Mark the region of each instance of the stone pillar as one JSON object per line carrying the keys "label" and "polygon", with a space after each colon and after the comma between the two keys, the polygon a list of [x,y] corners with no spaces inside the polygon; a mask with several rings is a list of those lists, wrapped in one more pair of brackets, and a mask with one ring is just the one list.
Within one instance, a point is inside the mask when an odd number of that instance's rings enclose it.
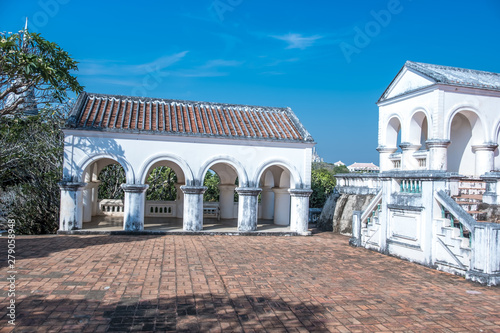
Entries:
{"label": "stone pillar", "polygon": [[82,228],[83,212],[83,201],[82,190],[86,185],[86,183],[62,181],[59,185],[61,191],[60,206],[60,225],[59,230],[64,231],[74,230]]}
{"label": "stone pillar", "polygon": [[83,190],[83,222],[91,222],[92,216],[97,215],[97,210],[94,215],[94,207],[97,207],[97,200],[94,205],[94,191],[96,194],[96,200],[97,196],[98,187],[100,182],[89,182]]}
{"label": "stone pillar", "polygon": [[414,144],[406,142],[400,144],[400,148],[402,149],[401,170],[415,170],[419,169],[418,163],[416,159],[413,155],[416,151],[418,151],[421,146],[420,144]]}
{"label": "stone pillar", "polygon": [[184,192],[183,226],[183,231],[201,231],[203,228],[203,195],[207,188],[208,187],[202,186],[190,186],[184,185],[179,188]]}
{"label": "stone pillar", "polygon": [[358,247],[362,245],[361,242],[361,221],[362,211],[355,211],[353,212],[352,223],[352,236],[349,240],[349,245]]}
{"label": "stone pillar", "polygon": [[499,145],[495,143],[485,143],[480,145],[472,145],[472,149],[475,154],[475,175],[478,176],[491,171],[495,169],[494,162],[494,151]]}
{"label": "stone pillar", "polygon": [[310,189],[290,189],[289,191],[291,198],[291,206],[290,227],[290,231],[298,233],[304,235],[308,234],[309,205],[309,198],[313,191]]}
{"label": "stone pillar", "polygon": [[380,172],[384,171],[388,171],[394,169],[393,162],[389,159],[390,155],[394,153],[397,149],[396,147],[390,147],[380,146],[376,149],[379,153]]}
{"label": "stone pillar", "polygon": [[238,231],[257,231],[258,209],[258,196],[261,191],[261,188],[236,188],[237,193],[239,194],[238,211]]}
{"label": "stone pillar", "polygon": [[229,184],[220,184],[218,186],[220,193],[219,199],[220,215],[221,219],[230,219],[234,218],[234,192],[237,186]]}
{"label": "stone pillar", "polygon": [[180,188],[186,184],[179,184],[177,183],[174,185],[176,189],[176,218],[181,218],[183,217],[184,207],[184,194],[182,190]]}
{"label": "stone pillar", "polygon": [[426,141],[427,148],[429,151],[429,159],[427,162],[429,170],[436,170],[447,171],[447,149],[451,142],[450,140],[434,139],[430,139]]}
{"label": "stone pillar", "polygon": [[275,200],[274,203],[274,224],[279,225],[289,225],[290,221],[290,193],[288,192],[288,188],[271,188],[274,193]]}
{"label": "stone pillar", "polygon": [[145,196],[145,192],[150,185],[144,184],[122,184],[121,186],[124,191],[124,225],[123,229],[129,231],[139,231],[144,230]]}
{"label": "stone pillar", "polygon": [[274,194],[270,186],[264,186],[263,188],[262,186],[261,199],[262,219],[266,219],[269,220],[273,219],[274,215]]}

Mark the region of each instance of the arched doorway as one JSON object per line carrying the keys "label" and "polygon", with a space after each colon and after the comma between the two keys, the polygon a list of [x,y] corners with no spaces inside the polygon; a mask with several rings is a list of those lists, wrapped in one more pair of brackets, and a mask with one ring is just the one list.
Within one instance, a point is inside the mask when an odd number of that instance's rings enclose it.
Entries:
{"label": "arched doorway", "polygon": [[238,196],[235,190],[238,186],[239,182],[238,171],[231,164],[220,162],[211,165],[205,174],[203,184],[207,189],[203,196],[203,226],[206,230],[230,228],[230,229],[237,228],[238,224]]}
{"label": "arched doorway", "polygon": [[144,226],[144,230],[159,230],[170,231],[175,230],[180,231],[183,227],[183,213],[184,197],[180,187],[185,184],[185,175],[181,167],[173,161],[160,159],[151,164],[144,175],[144,183],[148,185],[145,195]]}
{"label": "arched doorway", "polygon": [[471,176],[475,175],[475,154],[472,146],[483,143],[483,127],[480,120],[475,112],[469,111],[461,111],[453,116],[449,130],[451,143],[448,148],[447,154],[448,158],[448,171],[453,172],[458,172],[459,174]]}
{"label": "arched doorway", "polygon": [[126,183],[126,173],[124,167],[114,160],[109,158],[102,158],[90,164],[85,168],[82,178],[87,185],[84,187],[82,195],[83,197],[83,229],[103,228],[115,230],[119,230],[123,229],[124,216],[124,193],[121,185]]}
{"label": "arched doorway", "polygon": [[262,189],[259,216],[265,222],[271,223],[277,226],[290,226],[291,197],[289,191],[291,187],[292,176],[290,172],[286,167],[278,165],[273,165],[266,168],[263,172],[260,178],[259,184]]}

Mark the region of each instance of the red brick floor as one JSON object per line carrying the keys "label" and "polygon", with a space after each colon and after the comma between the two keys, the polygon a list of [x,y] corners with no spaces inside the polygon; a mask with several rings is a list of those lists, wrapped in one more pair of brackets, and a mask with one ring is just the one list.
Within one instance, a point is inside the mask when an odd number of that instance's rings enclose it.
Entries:
{"label": "red brick floor", "polygon": [[[64,236],[18,237],[16,245],[16,332],[116,332],[120,331],[285,332],[500,332],[500,288],[481,286],[458,277],[363,249],[347,246],[348,238],[323,232],[310,237],[178,236]],[[13,331],[7,321],[6,240],[3,236],[0,240],[0,267],[1,287],[0,332]]]}

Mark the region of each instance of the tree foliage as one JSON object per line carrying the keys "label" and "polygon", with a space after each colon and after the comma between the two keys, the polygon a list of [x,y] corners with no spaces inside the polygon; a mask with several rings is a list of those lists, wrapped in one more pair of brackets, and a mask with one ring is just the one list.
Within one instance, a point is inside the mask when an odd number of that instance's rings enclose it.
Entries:
{"label": "tree foliage", "polygon": [[174,171],[171,168],[164,166],[153,169],[149,176],[147,180],[149,187],[146,194],[146,200],[171,201],[176,200],[177,192],[175,186],[177,181],[177,177]]}
{"label": "tree foliage", "polygon": [[0,33],[0,116],[24,112],[25,103],[29,102],[26,97],[28,92],[34,91],[36,104],[64,103],[67,99],[68,90],[77,93],[83,92],[83,88],[70,72],[78,69],[77,64],[66,51],[62,50],[57,44],[46,40],[38,34],[29,32],[26,30],[22,30],[17,33]]}
{"label": "tree foliage", "polygon": [[219,200],[220,191],[218,187],[220,183],[220,179],[218,175],[214,172],[210,170],[206,173],[203,185],[207,187],[207,189],[204,194],[203,199],[204,201],[209,202],[218,202]]}
{"label": "tree foliage", "polygon": [[62,177],[63,135],[60,127],[64,121],[64,112],[54,112],[54,110],[42,110],[41,115],[28,117],[0,117],[0,185],[2,194],[0,210],[16,221],[16,232],[22,234],[32,234],[55,233],[58,228],[60,192],[57,183]]}
{"label": "tree foliage", "polygon": [[336,180],[333,173],[326,169],[317,169],[312,171],[311,185],[313,192],[310,198],[310,208],[322,208],[328,197],[333,191],[336,184]]}
{"label": "tree foliage", "polygon": [[123,168],[120,164],[110,164],[102,169],[98,176],[98,180],[101,182],[98,188],[98,199],[124,199],[124,192],[120,185],[126,183],[126,177],[125,172]]}

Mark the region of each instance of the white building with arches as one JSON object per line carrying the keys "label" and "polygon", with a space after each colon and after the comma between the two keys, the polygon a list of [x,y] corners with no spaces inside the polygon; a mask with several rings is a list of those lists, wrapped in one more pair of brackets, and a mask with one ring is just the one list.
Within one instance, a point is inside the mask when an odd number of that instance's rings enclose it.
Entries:
{"label": "white building with arches", "polygon": [[[302,234],[307,233],[311,172],[312,149],[316,143],[290,108],[276,108],[109,95],[81,93],[64,130],[65,138],[63,179],[61,183],[60,231],[80,230],[97,215],[100,209],[97,189],[99,182],[96,176],[109,164],[120,164],[125,171],[126,183],[122,185],[125,195],[123,204],[116,210],[123,215],[123,229],[130,231],[144,230],[144,217],[151,213],[161,217],[182,219],[183,231],[201,231],[203,227],[204,208],[203,194],[206,189],[202,184],[206,174],[210,169],[220,177],[220,196],[217,215],[220,219],[237,219],[237,231],[256,231],[258,218],[274,221],[276,225],[289,225],[290,231]],[[147,176],[158,166],[169,166],[177,176],[177,200],[166,203],[146,203]],[[235,190],[239,198],[235,208],[234,197]]]}
{"label": "white building with arches", "polygon": [[360,174],[338,175],[339,191],[345,194],[377,193],[374,198],[364,211],[354,213],[351,243],[455,273],[464,275],[468,278],[490,284],[500,284],[500,224],[494,222],[487,210],[499,204],[500,157],[498,147],[500,132],[500,74],[473,70],[407,61],[379,99],[378,149],[380,156],[380,174],[367,176]]}

